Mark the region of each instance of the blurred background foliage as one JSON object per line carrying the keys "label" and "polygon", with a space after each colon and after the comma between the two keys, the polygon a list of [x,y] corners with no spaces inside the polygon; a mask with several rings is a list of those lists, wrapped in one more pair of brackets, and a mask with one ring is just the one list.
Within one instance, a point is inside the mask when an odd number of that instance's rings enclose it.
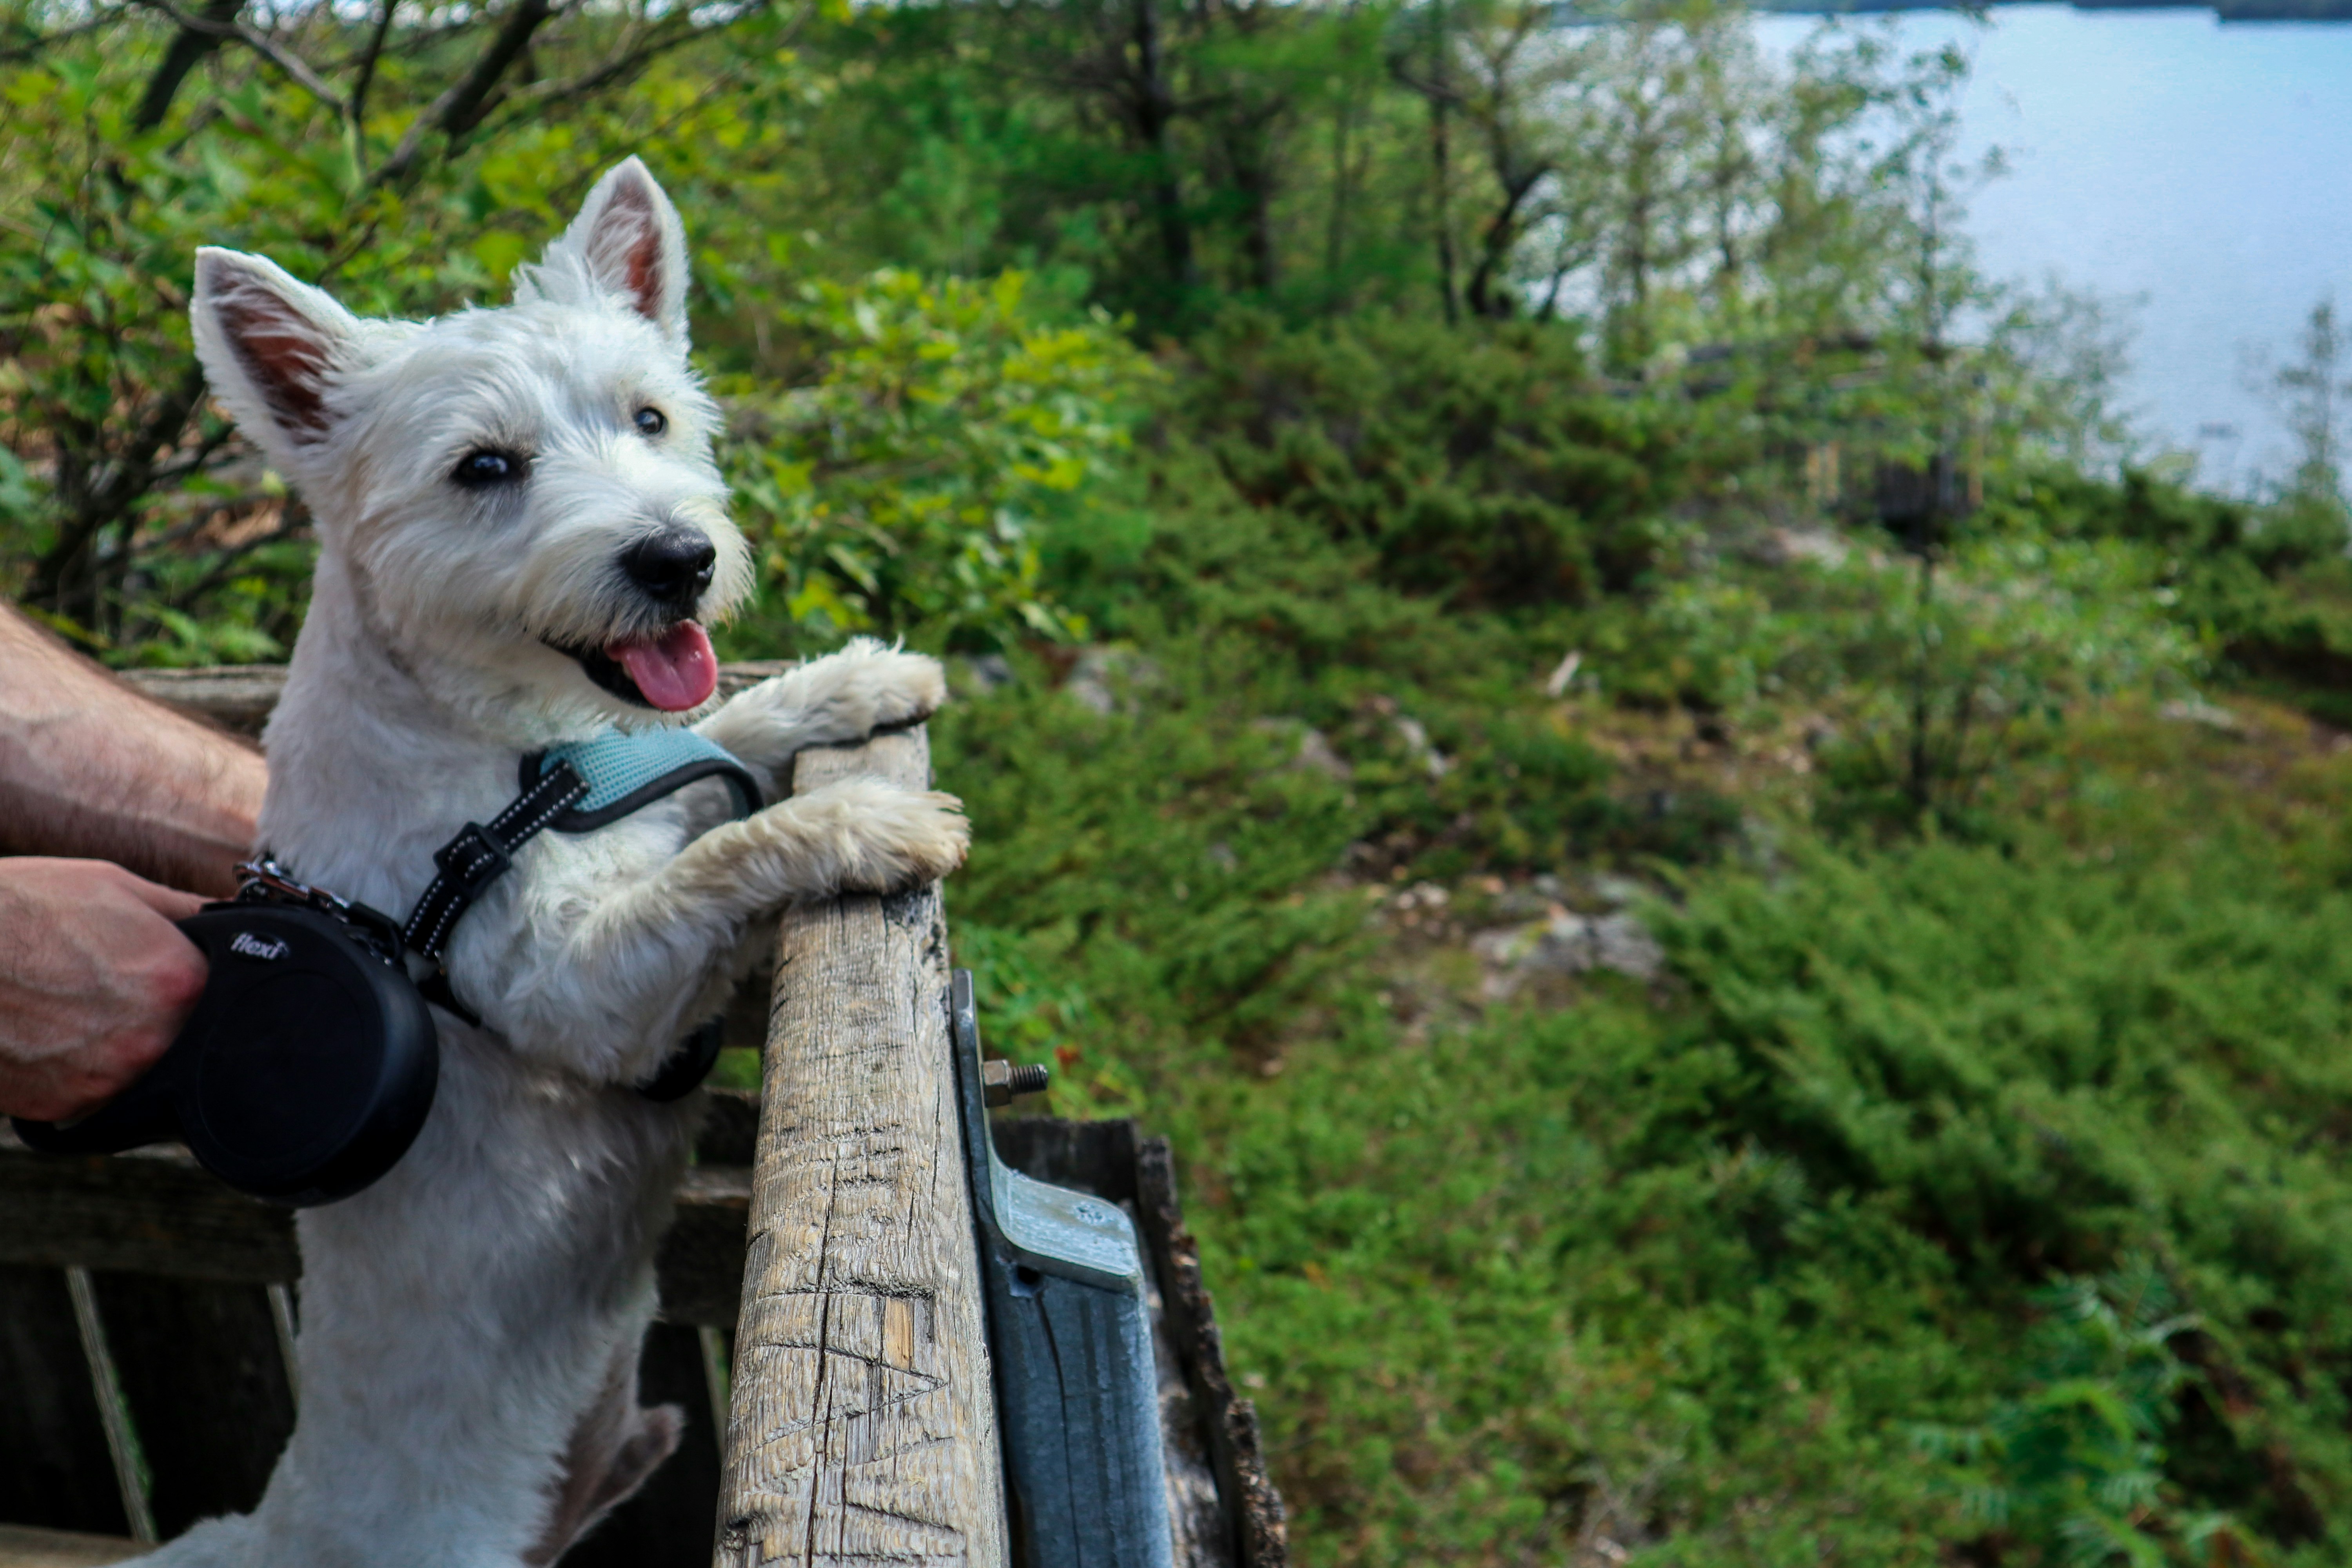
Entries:
{"label": "blurred background foliage", "polygon": [[2352,602],[2339,447],[2351,367],[2325,307],[2278,384],[2303,456],[2263,494],[2214,497],[2134,441],[2107,402],[2121,345],[2097,303],[1980,275],[1958,221],[1989,168],[1954,160],[1958,53],[1906,57],[1868,25],[1830,24],[1793,56],[1761,51],[1740,11],[1702,0],[1570,12],[1529,0],[1007,0],[1002,4],[0,0],[0,579],[21,605],[117,666],[282,659],[300,622],[311,546],[306,510],[205,400],[184,318],[197,244],[259,249],[363,311],[420,314],[489,301],[618,156],[644,154],[688,221],[699,360],[731,421],[723,456],[764,580],[722,642],[734,657],[799,656],[872,630],[950,655],[961,701],[935,723],[941,778],[971,803],[979,847],[950,896],[999,1045],[1056,1068],[1057,1110],[1139,1116],[1176,1139],[1237,1371],[1260,1404],[1307,1563],[2339,1563],[2352,1551],[2351,984]]}

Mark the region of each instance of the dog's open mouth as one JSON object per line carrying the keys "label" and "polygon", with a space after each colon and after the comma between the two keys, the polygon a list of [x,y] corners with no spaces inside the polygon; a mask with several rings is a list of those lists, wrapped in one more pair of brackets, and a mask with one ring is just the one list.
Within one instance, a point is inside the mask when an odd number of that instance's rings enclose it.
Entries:
{"label": "dog's open mouth", "polygon": [[601,647],[574,646],[548,639],[549,646],[576,660],[593,683],[627,701],[671,712],[694,709],[709,700],[717,687],[718,664],[707,634],[698,622],[684,619],[656,637],[613,643]]}

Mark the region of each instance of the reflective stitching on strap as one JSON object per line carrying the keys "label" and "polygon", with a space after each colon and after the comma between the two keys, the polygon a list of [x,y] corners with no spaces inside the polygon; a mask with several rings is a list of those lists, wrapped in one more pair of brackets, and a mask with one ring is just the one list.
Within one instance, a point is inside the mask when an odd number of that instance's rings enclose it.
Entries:
{"label": "reflective stitching on strap", "polygon": [[546,773],[539,785],[511,803],[486,826],[473,824],[435,855],[440,868],[414,910],[402,936],[407,946],[437,963],[450,929],[478,894],[503,871],[515,850],[589,792],[589,784],[566,763]]}
{"label": "reflective stitching on strap", "polygon": [[[541,831],[575,801],[589,793],[589,785],[572,773],[572,784],[557,789],[543,804],[537,817],[522,826],[509,837],[508,819],[530,805],[544,790],[535,790],[514,802],[494,820],[489,826],[510,844],[518,844]],[[561,784],[569,771],[568,765],[562,765],[545,776],[550,783]]]}
{"label": "reflective stitching on strap", "polygon": [[[734,789],[738,815],[748,816],[761,805],[756,783],[730,752],[690,731],[674,731],[631,738],[615,732],[522,758],[523,793],[485,825],[473,823],[434,854],[437,873],[422,895],[401,933],[404,943],[435,966],[418,986],[427,1000],[476,1025],[481,1020],[456,996],[440,958],[451,930],[475,900],[511,866],[513,856],[527,840],[561,821],[564,833],[593,830],[700,778],[719,775]],[[638,1091],[660,1101],[679,1098],[702,1082],[717,1055],[718,1019],[692,1032]],[[593,796],[600,803],[598,811],[573,813]]]}

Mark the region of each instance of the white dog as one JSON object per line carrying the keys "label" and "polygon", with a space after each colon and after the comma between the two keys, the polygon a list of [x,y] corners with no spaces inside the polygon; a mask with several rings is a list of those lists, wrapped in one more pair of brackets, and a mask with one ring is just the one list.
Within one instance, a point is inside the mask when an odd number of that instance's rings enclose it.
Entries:
{"label": "white dog", "polygon": [[[637,1349],[656,1304],[651,1259],[686,1153],[691,1111],[635,1095],[691,1026],[719,1011],[760,921],[791,901],[920,885],[961,863],[968,832],[953,798],[864,780],[832,785],[729,823],[713,780],[591,834],[537,836],[456,929],[447,972],[479,1027],[436,1010],[443,1063],[437,1101],[412,1152],[373,1189],[302,1215],[298,1428],[254,1514],[205,1522],[150,1561],[174,1568],[506,1568],[550,1563],[675,1447],[677,1412],[635,1406]],[[296,878],[404,917],[434,877],[434,850],[516,795],[520,757],[554,743],[703,710],[718,676],[698,617],[726,613],[750,587],[749,550],[726,516],[709,445],[718,416],[688,363],[684,235],[668,200],[634,158],[603,177],[572,226],[518,282],[513,304],[419,323],[361,321],[264,259],[211,248],[199,254],[193,322],[212,391],[310,504],[321,544],[312,605],[272,724],[263,840]],[[772,801],[796,750],[927,715],[945,696],[937,663],[868,642],[804,666],[719,706],[698,727],[748,763]]]}

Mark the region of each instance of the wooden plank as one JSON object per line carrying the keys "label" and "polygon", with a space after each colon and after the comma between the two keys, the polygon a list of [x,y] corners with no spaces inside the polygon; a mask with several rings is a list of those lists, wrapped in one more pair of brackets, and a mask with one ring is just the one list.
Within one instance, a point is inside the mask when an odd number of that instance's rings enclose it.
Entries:
{"label": "wooden plank", "polygon": [[0,1568],[99,1568],[142,1555],[152,1549],[125,1539],[0,1524]]}
{"label": "wooden plank", "polygon": [[[754,1161],[761,1099],[757,1091],[713,1088],[706,1090],[706,1113],[696,1141],[696,1160],[703,1165],[739,1166],[747,1170]],[[764,1003],[761,1034],[764,1037]],[[763,996],[769,988],[763,980],[761,989]]]}
{"label": "wooden plank", "polygon": [[141,1460],[136,1434],[97,1304],[94,1282],[89,1270],[77,1267],[64,1270],[79,1338],[108,1443],[111,1466],[133,1541],[150,1545],[159,1541],[148,1499],[144,1467]]}
{"label": "wooden plank", "polygon": [[[287,667],[283,665],[245,665],[179,669],[131,669],[119,672],[122,679],[144,695],[183,712],[210,721],[237,733],[257,737],[282,693]],[[729,695],[792,667],[792,661],[746,661],[721,666],[719,691]]]}
{"label": "wooden plank", "polygon": [[122,679],[147,696],[190,715],[204,718],[240,734],[257,736],[282,694],[286,671],[284,665],[247,665],[181,669],[134,669],[120,672]]}
{"label": "wooden plank", "polygon": [[130,1531],[64,1275],[60,1268],[0,1266],[0,1518],[14,1524],[121,1536]]}
{"label": "wooden plank", "polygon": [[1253,1404],[1237,1396],[1225,1371],[1220,1334],[1200,1263],[1197,1244],[1181,1219],[1171,1148],[1164,1138],[1136,1139],[1136,1209],[1152,1257],[1162,1299],[1160,1328],[1177,1356],[1192,1403],[1198,1413],[1219,1500],[1233,1531],[1232,1544],[1240,1568],[1283,1568],[1287,1561],[1286,1513],[1266,1469],[1257,1414]]}
{"label": "wooden plank", "polygon": [[[723,1568],[846,1568],[853,1564],[1002,1566],[1005,1560],[1003,1481],[984,1332],[974,1223],[964,1170],[948,1031],[946,929],[936,888],[887,899],[856,896],[789,911],[782,921],[751,1199],[751,1225],[715,1562]],[[919,788],[929,784],[928,745],[919,729],[851,748],[806,752],[795,764],[794,793],[865,773]]]}
{"label": "wooden plank", "polygon": [[[291,1212],[236,1192],[205,1172],[183,1150],[171,1146],[114,1156],[56,1156],[35,1153],[0,1130],[0,1265],[67,1267],[237,1284],[283,1283],[299,1278]],[[691,1166],[677,1194],[677,1219],[656,1257],[666,1318],[672,1321],[731,1329],[737,1321],[751,1194],[750,1172],[738,1166]],[[713,1123],[730,1140],[739,1137],[745,1109],[736,1105]]]}
{"label": "wooden plank", "polygon": [[677,1193],[674,1222],[662,1239],[656,1258],[663,1320],[674,1323],[733,1329],[739,1313],[752,1188],[751,1171],[740,1167],[698,1165],[687,1170]]}
{"label": "wooden plank", "polygon": [[236,1192],[205,1171],[182,1148],[159,1148],[121,1155],[42,1155],[0,1132],[0,1263],[64,1266],[248,1283],[290,1280],[299,1274],[290,1212]]}
{"label": "wooden plank", "polygon": [[295,1405],[266,1287],[108,1272],[93,1275],[98,1310],[150,1477],[149,1501],[159,1537],[171,1540],[200,1519],[249,1510],[257,1504],[294,1422]]}

